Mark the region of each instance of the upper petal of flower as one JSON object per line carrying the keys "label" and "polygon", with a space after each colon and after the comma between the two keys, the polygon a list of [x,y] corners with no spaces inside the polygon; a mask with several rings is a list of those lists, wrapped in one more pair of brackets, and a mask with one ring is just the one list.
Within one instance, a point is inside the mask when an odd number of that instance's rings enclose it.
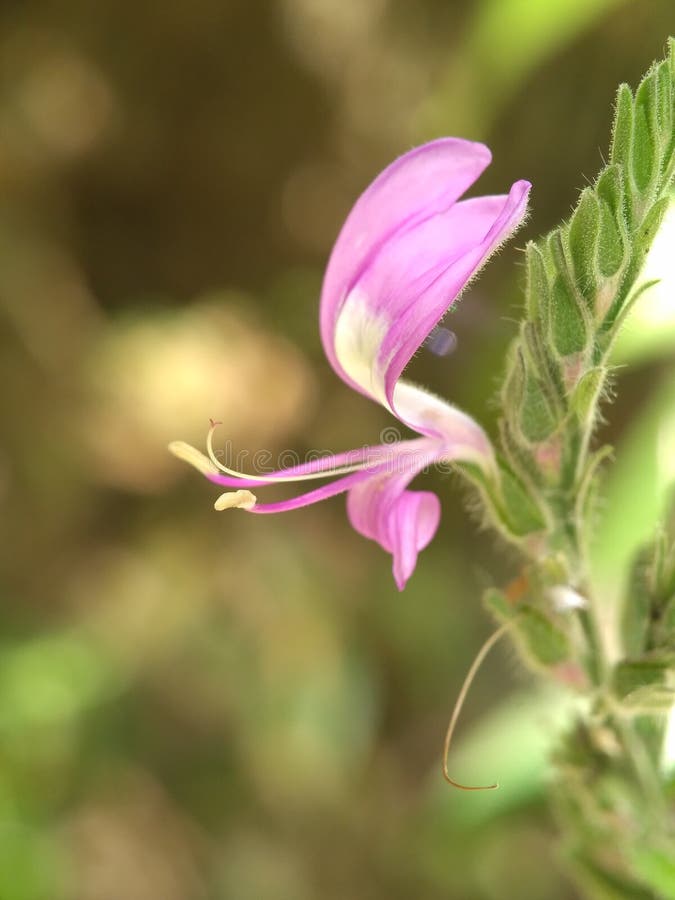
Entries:
{"label": "upper petal of flower", "polygon": [[[334,369],[348,384],[394,410],[394,387],[407,363],[459,294],[499,244],[511,234],[524,218],[530,184],[525,181],[516,182],[508,195],[481,197],[457,202],[459,184],[468,185],[468,172],[478,175],[490,158],[483,146],[447,139],[423,146],[401,158],[381,174],[359,200],[345,224],[332,253],[322,291],[321,324],[323,345]],[[403,216],[405,202],[410,204],[408,217]]]}
{"label": "upper petal of flower", "polygon": [[450,207],[471,186],[490,163],[492,155],[485,145],[455,138],[442,138],[413,149],[389,165],[361,195],[347,218],[335,243],[324,278],[321,303],[321,333],[325,351],[334,368],[344,377],[334,349],[336,324],[343,304],[375,254],[400,229],[413,226]]}

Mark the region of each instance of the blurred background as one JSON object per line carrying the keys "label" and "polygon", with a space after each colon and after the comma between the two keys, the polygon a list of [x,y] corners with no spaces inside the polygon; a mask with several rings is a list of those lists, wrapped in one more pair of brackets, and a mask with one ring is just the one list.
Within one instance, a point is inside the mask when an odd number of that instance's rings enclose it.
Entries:
{"label": "blurred background", "polygon": [[[513,578],[515,561],[465,517],[458,483],[435,473],[426,481],[443,499],[443,525],[403,594],[395,590],[387,554],[349,529],[342,498],[279,518],[214,513],[216,489],[165,451],[171,438],[203,445],[209,417],[219,418],[236,450],[342,450],[377,441],[389,418],[334,377],[320,349],[317,316],[322,270],[341,221],[358,194],[385,164],[415,144],[446,133],[487,141],[495,158],[476,190],[501,193],[522,176],[534,182],[529,226],[491,264],[446,323],[459,338],[452,356],[418,355],[410,375],[493,426],[503,352],[514,329],[523,277],[518,248],[568,215],[579,191],[596,173],[607,148],[613,95],[620,80],[635,84],[675,27],[672,0],[255,0],[174,0],[160,5],[116,0],[7,1],[0,8],[0,371],[1,379],[0,900],[403,900],[417,895],[428,900],[566,900],[577,896],[564,874],[545,797],[552,734],[568,713],[564,699],[532,683],[501,648],[479,676],[461,724],[451,771],[464,781],[499,779],[503,789],[487,796],[455,793],[440,780],[439,758],[447,719],[464,672],[491,626],[479,603],[484,587]],[[675,458],[673,296],[635,322],[620,353],[619,397],[603,436],[619,443],[596,545],[597,579],[609,586],[622,560],[649,531]]]}

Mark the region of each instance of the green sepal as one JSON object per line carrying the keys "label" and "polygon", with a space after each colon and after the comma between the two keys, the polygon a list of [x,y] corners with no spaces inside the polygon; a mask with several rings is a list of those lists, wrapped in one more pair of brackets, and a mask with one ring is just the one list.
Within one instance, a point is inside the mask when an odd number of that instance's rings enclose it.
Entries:
{"label": "green sepal", "polygon": [[592,519],[594,503],[598,488],[599,474],[603,463],[612,455],[613,449],[610,445],[604,445],[590,455],[577,481],[575,507],[575,518],[580,523],[586,523]]}
{"label": "green sepal", "polygon": [[[613,329],[619,317],[622,317],[627,303],[633,303],[644,289],[645,285],[641,285],[638,291],[630,291],[643,267],[647,255],[652,245],[657,232],[661,225],[669,205],[673,200],[667,195],[658,199],[650,208],[632,236],[632,252],[629,264],[621,275],[609,280],[614,297],[609,308],[603,322],[603,331]],[[625,284],[626,290],[618,291],[620,283]]]}
{"label": "green sepal", "polygon": [[554,613],[548,614],[528,601],[511,602],[503,592],[493,588],[485,592],[484,603],[500,622],[511,622],[514,636],[520,646],[524,656],[533,668],[549,668],[570,660],[573,655],[572,644],[564,628],[557,621],[558,617]]}
{"label": "green sepal", "polygon": [[[533,331],[534,326],[526,321],[521,332],[521,341],[513,343],[509,356],[507,372],[502,393],[502,402],[507,418],[515,427],[520,439],[527,445],[535,444],[543,440],[554,431],[557,425],[555,389],[551,383],[540,379],[541,362],[545,357],[545,351],[537,346],[540,340]],[[532,356],[524,354],[525,349],[531,351]]]}
{"label": "green sepal", "polygon": [[550,285],[543,256],[541,251],[534,242],[529,242],[526,249],[527,278],[526,283],[526,313],[529,320],[540,319],[545,325],[548,321],[551,298],[550,297]]}
{"label": "green sepal", "polygon": [[555,414],[555,398],[548,385],[539,379],[534,373],[533,368],[526,363],[521,355],[522,376],[523,380],[519,417],[520,429],[526,441],[535,444],[545,440],[555,429],[557,425],[557,418]]}
{"label": "green sepal", "polygon": [[605,203],[611,210],[614,216],[617,221],[624,221],[626,208],[625,199],[625,184],[621,168],[616,165],[610,165],[603,170],[596,183],[595,187],[599,200]]}
{"label": "green sepal", "polygon": [[670,195],[665,195],[657,200],[650,208],[643,221],[637,230],[634,236],[634,250],[637,260],[636,265],[640,268],[645,257],[651,247],[655,237],[662,223],[667,210],[669,206],[673,201]]}
{"label": "green sepal", "polygon": [[653,571],[652,566],[653,552],[651,546],[642,550],[633,562],[626,591],[624,596],[621,629],[624,650],[630,658],[642,655],[647,648],[648,642],[652,603],[653,589]]}
{"label": "green sepal", "polygon": [[596,250],[596,282],[598,286],[598,294],[596,298],[596,318],[601,321],[613,303],[621,283],[630,255],[628,235],[625,213],[624,183],[618,166],[609,166],[600,176],[596,185],[600,211],[599,218],[600,222]]}
{"label": "green sepal", "polygon": [[616,275],[626,263],[629,254],[628,247],[628,241],[622,221],[616,217],[613,211],[606,202],[600,201],[600,220],[597,249],[597,268],[599,275],[603,278],[610,278]]}
{"label": "green sepal", "polygon": [[564,413],[564,406],[561,399],[566,395],[560,368],[550,353],[547,346],[545,326],[538,320],[533,321],[524,321],[521,326],[521,343],[526,353],[532,367],[536,372],[539,379],[544,383],[549,405],[554,412],[555,418],[560,419]]}
{"label": "green sepal", "polygon": [[549,236],[548,243],[557,270],[552,289],[551,316],[551,338],[557,355],[564,357],[584,351],[589,343],[589,337],[586,320],[582,308],[583,298],[579,293],[575,282],[571,274],[565,250],[563,236],[561,230],[556,230]]}
{"label": "green sepal", "polygon": [[524,604],[519,607],[519,613],[522,618],[519,624],[519,630],[526,642],[528,651],[538,662],[547,667],[562,663],[570,659],[572,655],[571,644],[565,631],[558,627],[553,620],[536,608]]}
{"label": "green sepal", "polygon": [[532,482],[537,487],[541,481],[541,474],[533,455],[533,448],[526,443],[521,433],[518,423],[512,423],[503,418],[499,422],[500,440],[505,456],[512,471],[526,483]]}
{"label": "green sepal", "polygon": [[488,478],[482,468],[467,462],[456,462],[453,467],[468,479],[479,491],[492,523],[506,538],[518,543],[528,536],[546,529],[546,520],[543,512],[538,506],[532,494],[507,467],[504,461],[499,460],[499,478]]}
{"label": "green sepal", "polygon": [[662,165],[664,181],[664,186],[668,188],[668,179],[672,176],[675,163],[675,41],[672,37],[669,42],[669,57],[659,68],[662,78],[659,88],[659,124],[663,141],[663,161]]}
{"label": "green sepal", "polygon": [[643,656],[645,652],[668,654],[675,660],[675,519],[675,510],[671,510],[664,526],[654,540],[639,551],[631,566],[629,581],[624,599],[621,624],[621,635],[626,653],[630,656]]}
{"label": "green sepal", "polygon": [[652,192],[658,176],[660,167],[660,155],[657,140],[658,129],[656,120],[657,98],[657,77],[654,69],[642,81],[635,96],[633,129],[631,153],[631,168],[633,183],[644,198],[648,198]]}
{"label": "green sepal", "polygon": [[656,68],[657,90],[656,117],[658,133],[660,137],[660,147],[665,161],[668,154],[673,138],[673,79],[668,65],[666,61]]}
{"label": "green sepal", "polygon": [[598,401],[608,372],[604,366],[597,366],[586,371],[577,384],[569,399],[570,409],[574,412],[579,422],[585,427],[590,425],[595,419]]}
{"label": "green sepal", "polygon": [[627,167],[630,160],[630,153],[632,144],[633,122],[633,96],[630,87],[623,82],[618,88],[615,106],[615,111],[610,149],[610,163],[617,164],[622,167]]}
{"label": "green sepal", "polygon": [[565,280],[559,275],[555,280],[552,293],[551,335],[556,353],[563,357],[583,351],[587,344],[587,334],[584,320],[577,303]]}
{"label": "green sepal", "polygon": [[587,187],[582,193],[569,225],[568,239],[570,252],[575,271],[578,288],[584,297],[589,307],[592,308],[596,282],[596,248],[600,227],[600,208],[594,190]]}
{"label": "green sepal", "polygon": [[541,386],[532,375],[528,373],[526,377],[524,398],[521,410],[521,429],[525,438],[533,443],[543,442],[556,428],[556,420],[547,403]]}
{"label": "green sepal", "polygon": [[637,712],[665,712],[671,708],[675,699],[675,690],[669,682],[673,674],[673,656],[661,657],[650,655],[635,659],[626,659],[618,663],[613,670],[611,682],[612,692],[624,709]]}
{"label": "green sepal", "polygon": [[520,537],[545,530],[546,526],[546,520],[544,514],[538,507],[525,487],[510,470],[501,466],[501,492],[505,517],[513,534]]}

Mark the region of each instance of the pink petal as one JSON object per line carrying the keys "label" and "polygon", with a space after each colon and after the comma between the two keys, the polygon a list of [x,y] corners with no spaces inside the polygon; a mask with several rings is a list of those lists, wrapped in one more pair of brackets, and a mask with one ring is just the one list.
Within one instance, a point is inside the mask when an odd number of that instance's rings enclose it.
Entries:
{"label": "pink petal", "polygon": [[447,210],[399,231],[382,244],[343,303],[337,320],[334,341],[335,354],[342,376],[358,389],[392,408],[394,387],[407,363],[469,281],[494,250],[514,229],[525,214],[529,183],[517,182],[508,196],[482,197],[457,203]]}
{"label": "pink petal", "polygon": [[514,183],[508,196],[482,197],[460,202],[447,212],[433,218],[407,232],[398,234],[383,249],[358,285],[359,292],[370,298],[377,315],[385,316],[390,326],[382,343],[377,361],[378,370],[383,373],[387,399],[393,404],[394,387],[409,361],[455,300],[497,247],[513,233],[525,216],[530,185],[526,180]]}
{"label": "pink petal", "polygon": [[390,477],[384,475],[364,481],[349,491],[347,509],[350,521],[355,530],[378,543],[393,556],[393,572],[398,589],[402,590],[415,568],[419,551],[428,545],[436,532],[440,519],[440,502],[434,493],[405,490],[413,475]]}
{"label": "pink petal", "polygon": [[362,483],[382,477],[386,479],[405,478],[407,483],[421,470],[435,461],[442,455],[439,450],[439,443],[425,438],[419,438],[411,441],[397,443],[388,446],[387,454],[375,465],[344,476],[313,490],[286,500],[267,504],[257,504],[249,511],[260,514],[270,514],[289,511],[311,505],[354,488]]}
{"label": "pink petal", "polygon": [[321,333],[325,351],[334,368],[341,377],[346,377],[334,353],[334,335],[337,320],[343,303],[374,255],[399,230],[420,223],[439,212],[449,209],[491,162],[491,152],[484,145],[454,138],[442,138],[414,149],[398,159],[385,169],[359,198],[345,222],[332,251],[323,283],[321,303]]}
{"label": "pink petal", "polygon": [[395,385],[392,407],[401,421],[419,433],[442,441],[444,458],[473,462],[488,470],[494,463],[494,452],[490,440],[479,424],[470,416],[420,387],[401,379]]}

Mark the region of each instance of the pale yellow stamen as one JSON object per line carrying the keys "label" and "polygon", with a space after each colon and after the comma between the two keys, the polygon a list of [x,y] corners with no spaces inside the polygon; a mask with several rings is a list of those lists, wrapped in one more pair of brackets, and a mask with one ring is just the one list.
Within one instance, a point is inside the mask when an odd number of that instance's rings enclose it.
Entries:
{"label": "pale yellow stamen", "polygon": [[179,459],[193,466],[204,475],[214,475],[218,473],[218,469],[214,465],[208,457],[192,446],[182,441],[175,441],[169,444],[168,448],[171,453]]}
{"label": "pale yellow stamen", "polygon": [[256,497],[250,490],[238,490],[224,493],[215,501],[214,507],[218,511],[234,508],[249,510],[255,506],[256,502]]}
{"label": "pale yellow stamen", "polygon": [[[347,474],[365,468],[372,460],[319,471],[314,473],[291,476],[267,476],[259,474],[250,474],[227,467],[218,460],[213,449],[213,434],[220,423],[216,422],[210,428],[206,440],[208,459],[196,450],[192,451],[209,464],[209,469],[203,474],[215,474],[219,471],[231,477],[252,481],[258,481],[268,483],[285,483],[312,480],[338,475]],[[185,459],[195,465],[197,464],[191,459]]]}

